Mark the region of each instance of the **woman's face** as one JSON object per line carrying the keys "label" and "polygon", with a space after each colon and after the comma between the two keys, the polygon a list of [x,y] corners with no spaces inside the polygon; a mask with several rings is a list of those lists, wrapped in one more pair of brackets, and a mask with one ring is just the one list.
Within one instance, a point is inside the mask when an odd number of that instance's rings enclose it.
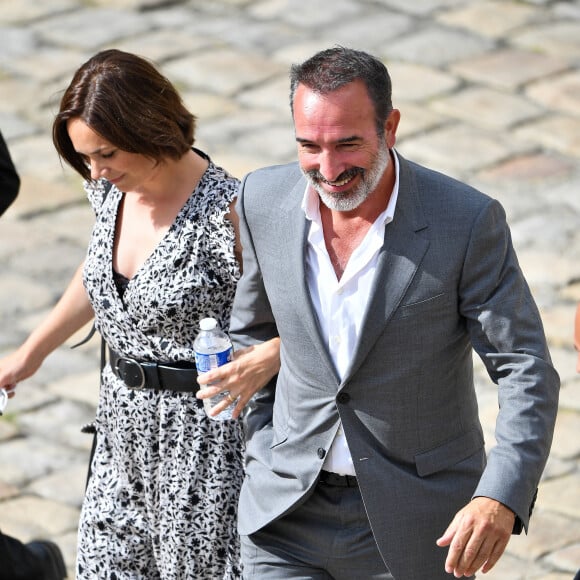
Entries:
{"label": "woman's face", "polygon": [[144,184],[153,178],[159,165],[156,161],[140,154],[132,153],[119,149],[93,130],[81,119],[77,118],[68,121],[67,126],[68,133],[75,150],[85,161],[90,168],[92,180],[105,178],[123,191],[132,191],[137,190]]}

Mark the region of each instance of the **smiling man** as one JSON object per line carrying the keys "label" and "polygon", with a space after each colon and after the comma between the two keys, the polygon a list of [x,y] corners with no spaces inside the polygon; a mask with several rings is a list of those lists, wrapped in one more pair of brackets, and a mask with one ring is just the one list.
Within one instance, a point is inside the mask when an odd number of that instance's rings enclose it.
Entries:
{"label": "smiling man", "polygon": [[[503,209],[497,201],[464,184],[404,159],[394,148],[400,112],[392,107],[390,78],[384,65],[372,55],[337,46],[291,68],[291,100],[299,163],[259,170],[245,177],[238,200],[242,234],[244,273],[238,286],[230,330],[239,347],[281,336],[281,368],[277,378],[257,395],[246,417],[247,470],[238,514],[246,579],[365,579],[428,580],[463,577],[491,569],[506,548],[511,532],[527,528],[539,480],[550,449],[558,401],[559,379],[551,363],[539,314],[516,259]],[[480,356],[498,389],[497,447],[486,457],[473,380],[472,350]]]}

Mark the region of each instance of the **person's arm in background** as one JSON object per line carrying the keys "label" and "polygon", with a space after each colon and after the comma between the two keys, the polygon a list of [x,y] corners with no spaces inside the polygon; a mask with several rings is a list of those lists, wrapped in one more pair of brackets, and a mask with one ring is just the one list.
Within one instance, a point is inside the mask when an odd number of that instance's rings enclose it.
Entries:
{"label": "person's arm in background", "polygon": [[1,216],[16,198],[20,187],[20,179],[12,160],[7,146],[1,133],[0,134],[0,214]]}
{"label": "person's arm in background", "polygon": [[580,303],[578,303],[576,311],[575,321],[574,340],[575,349],[578,351],[577,372],[580,373]]}
{"label": "person's arm in background", "polygon": [[35,329],[21,346],[11,354],[0,360],[0,389],[5,388],[13,397],[13,391],[17,384],[33,375],[38,369],[46,357],[92,319],[94,314],[82,281],[82,274],[83,264],[81,264],[74,275],[69,285],[58,302],[43,322]]}

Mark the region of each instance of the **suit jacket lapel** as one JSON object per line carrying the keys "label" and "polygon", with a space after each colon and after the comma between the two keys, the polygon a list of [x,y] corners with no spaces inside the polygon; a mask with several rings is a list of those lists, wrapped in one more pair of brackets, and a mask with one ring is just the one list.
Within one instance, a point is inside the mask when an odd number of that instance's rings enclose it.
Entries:
{"label": "suit jacket lapel", "polygon": [[286,213],[281,234],[281,247],[289,251],[286,257],[288,269],[288,277],[284,283],[286,287],[286,294],[304,325],[318,353],[321,362],[327,366],[329,373],[335,376],[338,384],[338,376],[335,368],[321,333],[317,315],[312,302],[307,284],[306,267],[306,250],[307,240],[310,223],[306,218],[304,213],[300,208],[306,186],[306,178],[301,178],[281,206]]}
{"label": "suit jacket lapel", "polygon": [[368,302],[359,340],[349,368],[343,382],[358,370],[401,302],[429,246],[429,240],[424,231],[428,226],[422,210],[413,174],[406,161],[398,154],[400,164],[399,193],[393,221],[385,227],[385,240],[379,254],[373,289]]}

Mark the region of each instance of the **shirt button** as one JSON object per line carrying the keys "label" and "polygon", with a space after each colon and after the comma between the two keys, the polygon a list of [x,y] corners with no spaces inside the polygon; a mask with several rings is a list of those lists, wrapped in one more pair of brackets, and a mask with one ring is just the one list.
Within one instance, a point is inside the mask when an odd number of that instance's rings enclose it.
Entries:
{"label": "shirt button", "polygon": [[343,404],[345,404],[349,402],[351,397],[350,396],[348,393],[340,393],[337,397],[337,402]]}
{"label": "shirt button", "polygon": [[321,448],[318,448],[317,453],[318,457],[321,459],[323,459],[325,457],[326,453],[325,449]]}

